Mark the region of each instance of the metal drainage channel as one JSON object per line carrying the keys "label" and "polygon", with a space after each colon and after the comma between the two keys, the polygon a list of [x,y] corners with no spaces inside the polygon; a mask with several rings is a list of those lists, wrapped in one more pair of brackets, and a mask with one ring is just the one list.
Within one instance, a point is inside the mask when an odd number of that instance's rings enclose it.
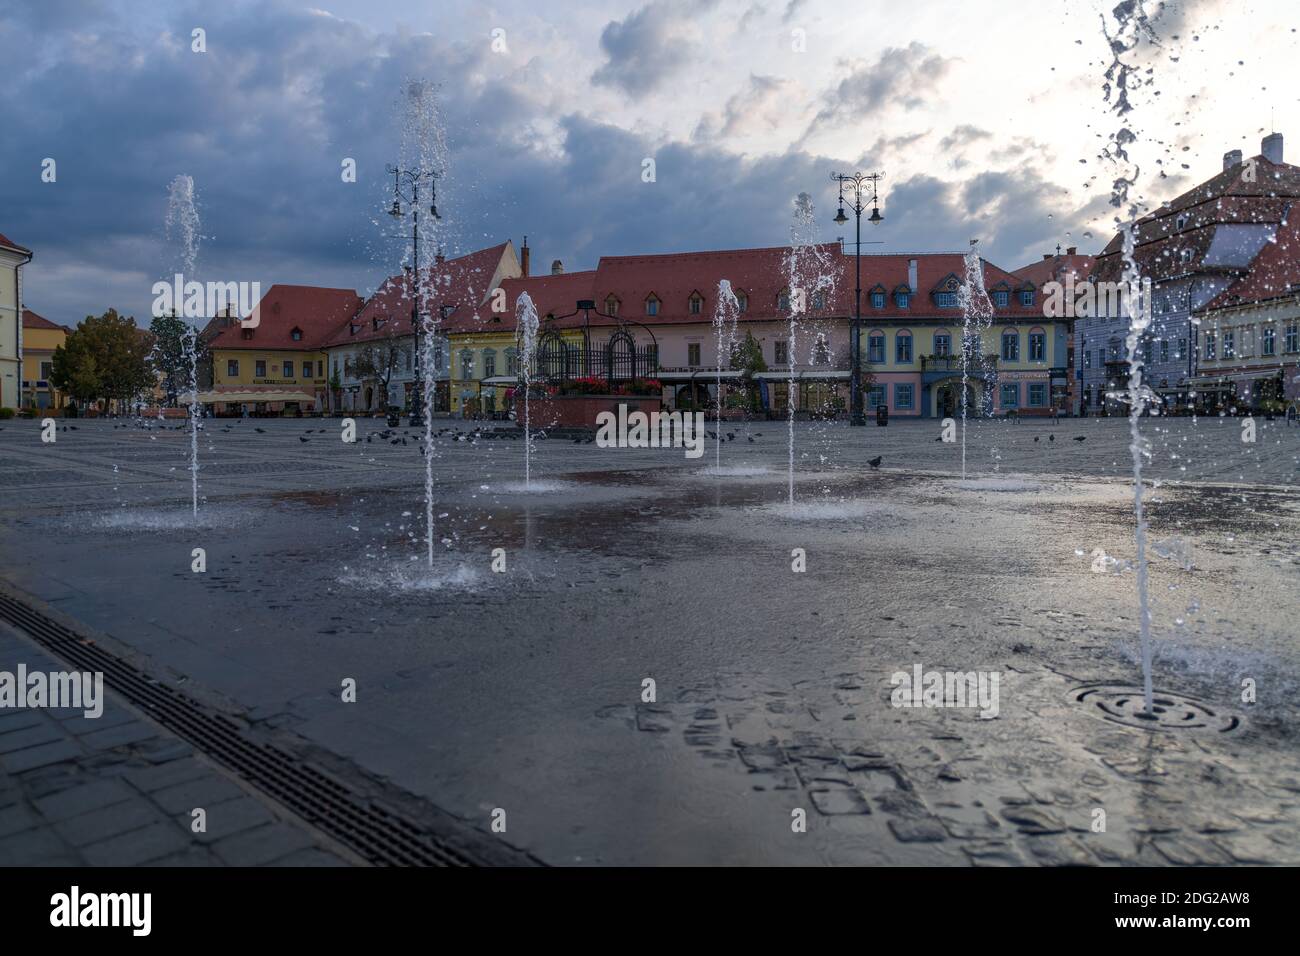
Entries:
{"label": "metal drainage channel", "polygon": [[103,672],[107,686],[165,727],[372,863],[391,866],[472,866],[475,862],[438,842],[416,823],[375,804],[277,748],[248,740],[236,723],[221,715],[210,714],[188,696],[168,686],[155,682],[122,660],[79,637],[75,632],[7,595],[0,592],[0,616],[73,665],[86,670]]}

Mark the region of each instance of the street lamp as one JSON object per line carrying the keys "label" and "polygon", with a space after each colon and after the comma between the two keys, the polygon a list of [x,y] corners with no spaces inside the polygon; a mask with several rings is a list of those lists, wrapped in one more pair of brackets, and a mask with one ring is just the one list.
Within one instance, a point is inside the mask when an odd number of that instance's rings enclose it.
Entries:
{"label": "street lamp", "polygon": [[420,205],[419,192],[421,182],[428,180],[432,200],[428,210],[436,221],[441,218],[436,208],[436,171],[421,169],[404,169],[389,165],[386,170],[394,175],[394,198],[388,213],[397,220],[404,216],[402,201],[408,202],[411,208],[413,221],[413,261],[411,295],[411,321],[414,338],[414,370],[413,397],[415,401],[409,413],[409,422],[412,427],[423,425],[423,413],[424,395],[421,342],[421,327],[419,319],[419,223]]}
{"label": "street lamp", "polygon": [[846,185],[850,193],[850,204],[855,214],[856,227],[855,256],[855,306],[851,332],[850,424],[856,426],[866,425],[866,419],[862,406],[861,381],[861,278],[860,271],[862,214],[868,199],[872,207],[868,221],[876,225],[884,220],[878,208],[877,184],[884,174],[874,172],[866,175],[856,172],[851,175],[832,173],[830,178],[839,185],[839,208],[834,222],[842,224],[848,221],[844,206]]}

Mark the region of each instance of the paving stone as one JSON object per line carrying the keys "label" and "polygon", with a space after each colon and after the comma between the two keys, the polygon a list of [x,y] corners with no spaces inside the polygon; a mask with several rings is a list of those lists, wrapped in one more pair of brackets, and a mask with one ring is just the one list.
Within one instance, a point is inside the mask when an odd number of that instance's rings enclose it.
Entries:
{"label": "paving stone", "polygon": [[0,839],[0,859],[6,867],[27,866],[72,865],[78,862],[74,854],[51,830],[43,828],[33,828]]}
{"label": "paving stone", "polygon": [[914,818],[892,819],[888,821],[889,828],[899,842],[908,843],[932,843],[946,841],[947,833],[941,822],[936,818],[930,817]]}
{"label": "paving stone", "polygon": [[148,793],[170,787],[202,777],[213,772],[211,767],[195,759],[182,758],[175,761],[155,766],[135,768],[126,771],[123,775],[126,780],[142,792]]}
{"label": "paving stone", "polygon": [[0,710],[0,735],[7,734],[23,728],[32,727],[44,723],[45,719],[39,711],[27,709],[18,709],[10,710]]}
{"label": "paving stone", "polygon": [[866,800],[857,790],[850,787],[828,789],[809,789],[809,795],[817,811],[823,815],[870,814],[872,810]]}
{"label": "paving stone", "polygon": [[106,707],[104,712],[99,718],[87,718],[80,712],[61,721],[62,725],[71,733],[76,736],[82,736],[125,724],[138,721],[136,717],[129,711],[121,707]]}
{"label": "paving stone", "polygon": [[39,825],[41,821],[29,808],[22,804],[14,804],[0,810],[0,838],[6,837],[13,834]]}
{"label": "paving stone", "polygon": [[305,830],[279,823],[260,827],[213,843],[214,852],[229,864],[236,866],[256,866],[266,864],[311,846],[314,842]]}
{"label": "paving stone", "polygon": [[138,799],[105,807],[75,816],[53,825],[55,829],[67,842],[79,847],[98,842],[145,827],[162,819],[156,808],[143,799]]}
{"label": "paving stone", "polygon": [[193,755],[194,751],[193,747],[183,741],[160,738],[156,741],[144,744],[136,751],[152,764],[164,764],[185,757]]}
{"label": "paving stone", "polygon": [[33,726],[29,726],[7,733],[0,733],[0,754],[10,753],[31,747],[63,739],[64,735],[57,724],[49,721],[43,721]]}
{"label": "paving stone", "polygon": [[119,803],[135,795],[133,791],[119,780],[97,780],[72,787],[36,800],[35,807],[48,821],[57,822],[91,811]]}
{"label": "paving stone", "polygon": [[[192,838],[201,843],[210,843],[262,825],[275,822],[275,817],[263,804],[248,795],[233,800],[229,800],[204,808],[207,812],[207,831],[203,833],[194,833]],[[187,810],[181,815],[180,822],[184,827],[189,828],[193,817]]]}
{"label": "paving stone", "polygon": [[202,807],[211,812],[216,805],[226,801],[234,800],[245,795],[245,791],[223,777],[212,773],[199,779],[155,791],[149,795],[165,812],[174,816],[183,813],[187,815],[195,808]]}
{"label": "paving stone", "polygon": [[0,765],[9,773],[18,773],[55,763],[77,759],[84,751],[73,740],[61,740],[0,756]]}
{"label": "paving stone", "polygon": [[296,852],[272,862],[269,866],[284,867],[344,867],[353,866],[351,862],[339,856],[316,847],[313,847]]}
{"label": "paving stone", "polygon": [[161,821],[145,827],[121,834],[110,839],[83,847],[82,852],[88,864],[96,866],[131,866],[138,865],[182,851],[189,845],[182,831],[169,821]]}
{"label": "paving stone", "polygon": [[81,738],[82,743],[89,748],[97,749],[110,749],[153,739],[158,737],[158,731],[144,722],[133,722],[87,734]]}

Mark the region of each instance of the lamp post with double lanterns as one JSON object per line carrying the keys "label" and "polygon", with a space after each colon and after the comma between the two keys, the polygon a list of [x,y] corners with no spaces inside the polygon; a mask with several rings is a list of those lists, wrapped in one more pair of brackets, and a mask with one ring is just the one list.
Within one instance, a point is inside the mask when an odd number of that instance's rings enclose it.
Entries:
{"label": "lamp post with double lanterns", "polygon": [[872,208],[868,221],[876,225],[884,220],[878,208],[877,184],[884,174],[874,172],[866,175],[856,172],[851,175],[832,173],[830,178],[839,184],[839,210],[833,222],[842,224],[848,221],[844,207],[846,186],[849,192],[850,205],[855,214],[856,226],[855,257],[855,305],[851,333],[850,425],[861,426],[866,424],[861,391],[861,222],[866,203],[870,202]]}
{"label": "lamp post with double lanterns", "polygon": [[388,166],[387,171],[394,175],[394,198],[388,213],[396,219],[401,219],[405,214],[402,204],[404,200],[410,206],[413,223],[412,245],[413,255],[412,281],[410,290],[411,302],[411,322],[414,338],[414,361],[413,402],[409,414],[409,422],[412,427],[423,425],[424,399],[419,291],[420,286],[419,273],[420,264],[419,247],[420,184],[427,180],[430,188],[430,201],[429,212],[435,221],[441,218],[436,207],[436,171],[421,169],[405,169],[395,166]]}

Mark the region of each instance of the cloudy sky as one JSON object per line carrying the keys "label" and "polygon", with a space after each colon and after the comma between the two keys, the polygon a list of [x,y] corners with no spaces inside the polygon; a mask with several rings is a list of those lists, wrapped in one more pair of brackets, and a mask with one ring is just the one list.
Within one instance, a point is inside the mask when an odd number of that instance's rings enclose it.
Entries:
{"label": "cloudy sky", "polygon": [[[527,234],[536,272],[558,257],[568,269],[592,267],[599,256],[779,244],[788,240],[792,201],[800,190],[812,194],[825,240],[847,233],[834,224],[833,170],[882,170],[884,225],[872,229],[870,252],[963,250],[977,236],[987,257],[1008,269],[1024,265],[1060,243],[1096,252],[1113,230],[1112,173],[1097,155],[1120,123],[1103,102],[1103,75],[1112,58],[1101,26],[1115,0],[867,0],[851,4],[813,0],[500,0],[334,0],[197,3],[132,0],[0,0],[0,57],[6,65],[0,113],[0,231],[37,253],[25,273],[27,306],[66,324],[113,305],[147,323],[152,282],[174,270],[175,252],[164,234],[168,182],[183,172],[197,183],[203,238],[196,269],[199,279],[322,284],[370,291],[393,267],[392,224],[379,214],[392,183],[383,170],[398,152],[400,93],[412,76],[438,84],[446,126],[448,169],[440,187],[441,243],[449,255]],[[1214,173],[1231,147],[1253,155],[1270,125],[1288,135],[1290,155],[1300,149],[1300,102],[1286,81],[1299,54],[1294,0],[1147,0],[1157,43],[1135,54],[1152,82],[1133,96],[1141,197],[1156,205]],[[356,159],[358,182],[342,182],[341,162]],[[40,181],[45,158],[57,161],[57,181]],[[206,31],[206,53],[191,51],[193,29]],[[642,182],[646,158],[655,160],[655,182]]]}

